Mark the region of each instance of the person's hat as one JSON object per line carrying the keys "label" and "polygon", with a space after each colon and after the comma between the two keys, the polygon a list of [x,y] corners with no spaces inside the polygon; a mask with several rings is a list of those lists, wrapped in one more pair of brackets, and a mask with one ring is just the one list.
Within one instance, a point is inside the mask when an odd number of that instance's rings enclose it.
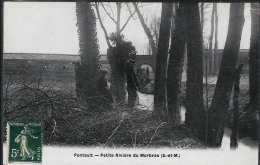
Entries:
{"label": "person's hat", "polygon": [[136,61],[132,59],[129,59],[128,62],[131,63],[136,63]]}

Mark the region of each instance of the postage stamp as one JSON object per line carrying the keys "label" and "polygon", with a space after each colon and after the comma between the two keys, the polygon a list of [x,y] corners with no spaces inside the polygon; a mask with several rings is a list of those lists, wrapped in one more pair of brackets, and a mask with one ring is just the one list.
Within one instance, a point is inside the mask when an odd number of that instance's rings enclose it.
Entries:
{"label": "postage stamp", "polygon": [[42,161],[42,123],[34,122],[8,122],[7,127],[7,141],[8,147],[8,163],[41,163]]}

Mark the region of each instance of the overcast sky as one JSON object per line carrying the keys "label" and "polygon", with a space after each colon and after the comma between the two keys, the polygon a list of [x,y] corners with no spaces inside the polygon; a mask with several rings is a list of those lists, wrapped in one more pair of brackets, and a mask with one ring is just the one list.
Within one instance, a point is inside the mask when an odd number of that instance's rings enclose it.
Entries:
{"label": "overcast sky", "polygon": [[[78,54],[79,47],[76,22],[77,23],[75,7],[76,6],[74,2],[4,2],[4,53],[40,53],[63,54]],[[127,40],[132,41],[138,52],[138,54],[143,54],[147,51],[145,49],[149,43],[137,16],[135,16],[135,21],[133,18],[129,23],[124,30],[123,33]],[[225,43],[227,33],[229,14],[229,4],[222,3],[218,4],[219,26],[219,49],[223,48]],[[241,49],[248,49],[250,42],[250,5],[246,3],[245,12],[245,22],[243,30],[241,45]],[[161,3],[149,3],[141,10],[148,22],[155,16],[159,17],[161,13]],[[100,48],[100,53],[106,53],[107,46],[103,32],[97,20],[97,32]],[[211,8],[206,9],[205,22],[204,37],[208,36],[210,29],[210,22]],[[108,16],[103,17],[105,26],[109,33],[115,31],[115,26],[111,20],[109,20]],[[129,14],[127,10],[122,10],[122,25]],[[100,14],[104,15],[103,10]]]}

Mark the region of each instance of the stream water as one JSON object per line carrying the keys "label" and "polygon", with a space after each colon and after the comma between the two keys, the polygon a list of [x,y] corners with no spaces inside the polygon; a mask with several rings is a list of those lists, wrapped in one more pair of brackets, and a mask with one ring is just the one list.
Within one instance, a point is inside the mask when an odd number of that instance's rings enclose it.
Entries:
{"label": "stream water", "polygon": [[[152,111],[153,109],[154,96],[151,94],[147,94],[139,93],[139,108],[146,110]],[[238,141],[238,148],[243,150],[243,149],[247,148],[248,149],[253,148],[257,148],[258,146],[258,142],[250,139],[251,138],[245,137],[247,138],[243,138]],[[225,128],[224,136],[223,137],[221,149],[224,150],[229,150],[230,148],[230,139],[231,131],[229,128]],[[181,109],[181,119],[183,123],[185,120],[185,114],[186,110],[184,106],[182,106]]]}

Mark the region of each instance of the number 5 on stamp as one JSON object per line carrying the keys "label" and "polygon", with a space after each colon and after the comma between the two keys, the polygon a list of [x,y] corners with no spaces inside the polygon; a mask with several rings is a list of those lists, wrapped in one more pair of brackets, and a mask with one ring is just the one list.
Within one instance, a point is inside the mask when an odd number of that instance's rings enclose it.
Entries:
{"label": "number 5 on stamp", "polygon": [[41,163],[42,161],[42,123],[30,122],[8,122],[7,126],[7,130],[8,158],[8,162],[11,163],[19,163],[17,162],[24,163]]}

